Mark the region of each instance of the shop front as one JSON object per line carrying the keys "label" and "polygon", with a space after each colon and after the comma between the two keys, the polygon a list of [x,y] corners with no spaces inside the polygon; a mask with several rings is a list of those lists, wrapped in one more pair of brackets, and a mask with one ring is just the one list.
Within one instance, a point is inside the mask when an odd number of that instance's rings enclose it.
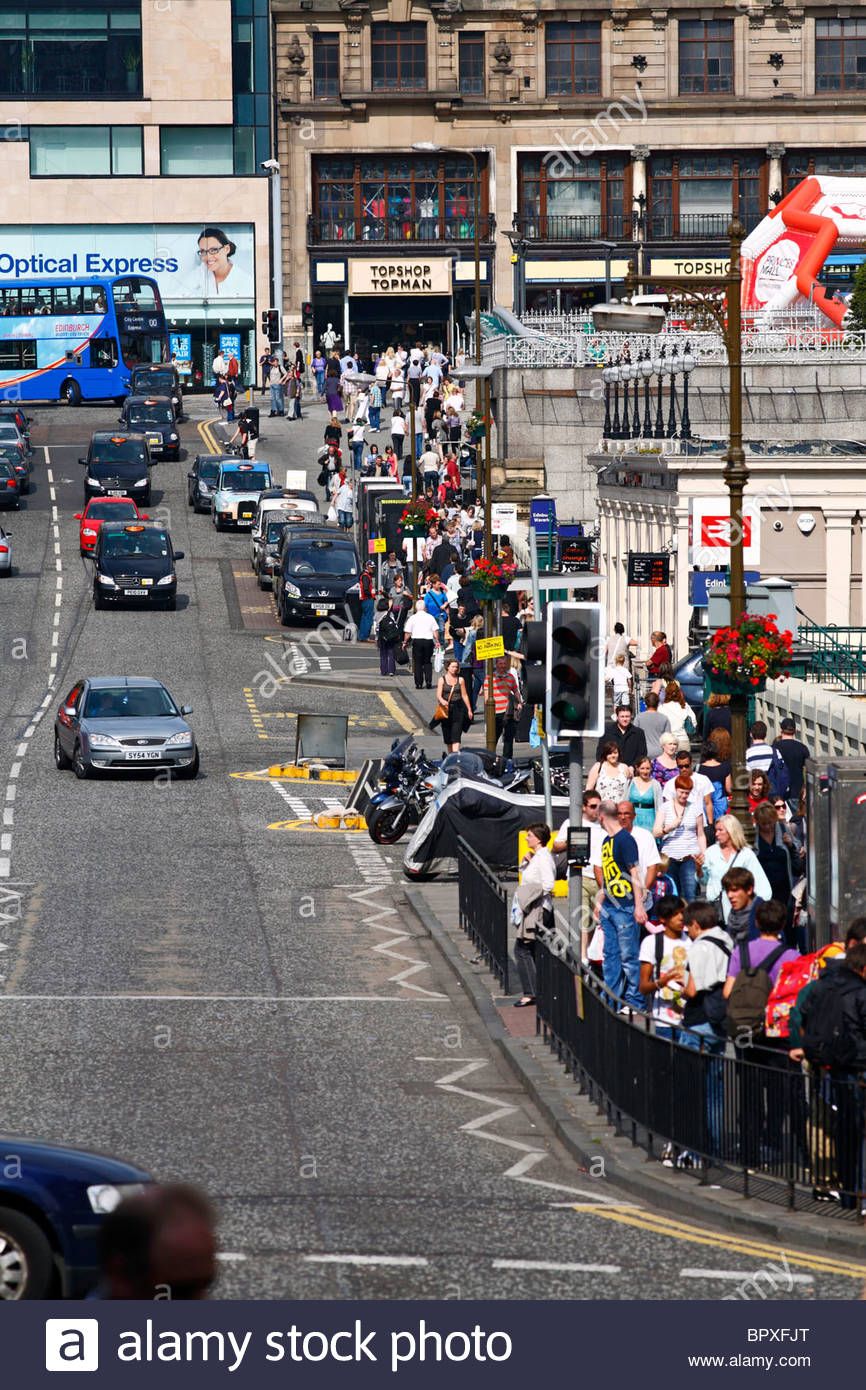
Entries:
{"label": "shop front", "polygon": [[526,309],[537,313],[564,314],[580,312],[610,297],[608,290],[617,298],[622,297],[625,277],[628,271],[628,257],[617,256],[608,262],[600,258],[574,259],[551,256],[543,258],[527,257],[524,268]]}
{"label": "shop front", "polygon": [[[451,352],[466,341],[466,321],[474,312],[475,259],[453,256],[402,256],[386,250],[379,258],[355,257],[314,259],[311,268],[314,346],[328,340],[329,325],[341,350],[347,346],[358,351],[363,358],[397,343],[433,342]],[[489,259],[484,256],[479,264],[483,306],[487,304],[490,269]]]}
{"label": "shop front", "polygon": [[215,227],[206,221],[189,224],[69,225],[0,226],[0,281],[10,284],[56,273],[58,266],[73,277],[143,275],[157,280],[166,318],[171,351],[188,390],[207,390],[214,384],[210,365],[220,348],[227,358],[233,350],[239,361],[242,381],[255,381],[256,350],[254,228],[252,224],[224,224]]}

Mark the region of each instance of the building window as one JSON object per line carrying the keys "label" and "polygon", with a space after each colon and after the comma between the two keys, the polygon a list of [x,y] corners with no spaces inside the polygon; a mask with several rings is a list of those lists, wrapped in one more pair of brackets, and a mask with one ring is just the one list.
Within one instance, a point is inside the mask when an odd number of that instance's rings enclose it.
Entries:
{"label": "building window", "polygon": [[[322,157],[314,162],[312,237],[315,242],[403,243],[417,241],[446,243],[474,239],[474,178],[472,160],[460,155],[341,158]],[[481,238],[488,241],[492,233],[489,216],[486,168],[479,158]]]}
{"label": "building window", "polygon": [[198,176],[231,175],[234,171],[233,144],[233,127],[203,126],[160,127],[161,174],[167,176]]}
{"label": "building window", "polygon": [[783,193],[787,194],[803,180],[813,174],[843,177],[866,177],[866,149],[826,149],[813,151],[788,151],[783,160]]}
{"label": "building window", "polygon": [[313,40],[313,93],[316,98],[330,99],[339,97],[339,34],[316,34]]}
{"label": "building window", "polygon": [[601,24],[596,22],[578,22],[574,23],[547,23],[545,34],[546,76],[546,95],[573,94],[590,94],[600,92],[601,55]]}
{"label": "building window", "polygon": [[483,32],[463,32],[458,37],[459,93],[466,95],[483,95],[485,90],[485,40]]}
{"label": "building window", "polygon": [[9,12],[5,5],[0,36],[0,96],[31,99],[112,97],[120,99],[140,96],[142,55],[140,0],[113,0],[109,3],[76,5],[32,1]]}
{"label": "building window", "polygon": [[610,154],[603,157],[569,159],[567,173],[558,154],[551,158],[534,154],[521,157],[518,167],[518,198],[520,229],[529,238],[547,241],[593,240],[600,237],[618,239],[631,236],[630,219],[626,212],[626,183],[628,164],[624,155]]}
{"label": "building window", "polygon": [[235,138],[235,174],[259,174],[259,164],[272,154],[270,93],[270,45],[268,7],[269,0],[232,0],[232,73]]}
{"label": "building window", "polygon": [[371,25],[372,90],[425,90],[427,85],[427,47],[426,24],[410,22],[406,23],[380,23]]}
{"label": "building window", "polygon": [[30,134],[30,172],[32,177],[139,176],[143,173],[142,150],[142,128],[137,126],[55,126],[51,127],[32,127]]}
{"label": "building window", "polygon": [[727,155],[711,153],[706,155],[653,156],[650,165],[650,236],[655,239],[678,238],[699,240],[725,237],[732,217],[737,215],[749,231],[761,220],[767,203],[767,173],[765,156],[755,153]]}
{"label": "building window", "polygon": [[837,91],[866,91],[866,21],[859,19],[825,19],[817,18],[815,31],[816,63],[815,82],[816,92]]}
{"label": "building window", "polygon": [[679,24],[679,93],[683,95],[733,93],[733,20],[681,20]]}

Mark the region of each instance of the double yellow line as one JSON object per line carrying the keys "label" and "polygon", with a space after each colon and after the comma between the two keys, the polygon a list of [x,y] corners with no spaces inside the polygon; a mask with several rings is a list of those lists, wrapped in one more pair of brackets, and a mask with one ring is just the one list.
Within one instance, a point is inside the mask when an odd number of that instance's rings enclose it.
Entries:
{"label": "double yellow line", "polygon": [[218,422],[217,419],[205,422],[201,422],[197,428],[208,452],[214,454],[218,454],[222,452],[212,432],[212,426]]}
{"label": "double yellow line", "polygon": [[[673,1239],[747,1255],[758,1260],[773,1260],[783,1255],[789,1264],[828,1275],[834,1275],[860,1280],[866,1279],[866,1265],[850,1263],[844,1260],[800,1251],[786,1246],[768,1244],[735,1235],[727,1235],[704,1228],[694,1227],[657,1214],[636,1209],[627,1210],[609,1208],[599,1205],[591,1213],[604,1219]],[[587,1207],[576,1206],[575,1210],[585,1212]]]}

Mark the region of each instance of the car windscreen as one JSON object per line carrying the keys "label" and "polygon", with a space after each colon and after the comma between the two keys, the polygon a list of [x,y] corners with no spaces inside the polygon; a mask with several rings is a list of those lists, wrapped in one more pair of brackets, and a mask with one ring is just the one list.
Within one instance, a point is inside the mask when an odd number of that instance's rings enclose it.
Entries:
{"label": "car windscreen", "polygon": [[130,425],[166,424],[172,422],[173,418],[171,407],[167,406],[139,407],[130,408],[128,417]]}
{"label": "car windscreen", "polygon": [[149,529],[144,529],[140,531],[130,532],[123,531],[106,533],[103,537],[102,554],[103,558],[160,558],[167,557],[169,553],[168,538],[166,532]]}
{"label": "car windscreen", "polygon": [[21,459],[21,451],[17,444],[13,444],[0,440],[0,458],[8,462],[19,462]]}
{"label": "car windscreen", "polygon": [[7,440],[16,440],[20,438],[20,433],[15,422],[0,421],[0,439]]}
{"label": "car windscreen", "polygon": [[128,718],[178,717],[179,712],[165,689],[160,687],[108,687],[89,690],[84,711],[84,718]]}
{"label": "car windscreen", "polygon": [[277,544],[281,538],[286,524],[286,521],[280,522],[272,522],[268,525],[267,534],[267,542],[271,544]]}
{"label": "car windscreen", "polygon": [[286,570],[287,574],[305,576],[325,575],[335,577],[352,577],[358,573],[353,550],[346,546],[334,545],[331,541],[291,547],[288,552]]}
{"label": "car windscreen", "polygon": [[234,471],[223,473],[220,485],[223,490],[234,492],[261,491],[270,485],[270,480],[267,474],[256,470],[248,471]]}
{"label": "car windscreen", "polygon": [[97,463],[126,462],[144,463],[147,457],[146,448],[140,441],[125,439],[106,439],[94,441],[92,445],[92,461]]}
{"label": "car windscreen", "polygon": [[175,380],[173,372],[148,372],[134,372],[132,380],[141,387],[156,394],[173,395],[176,389]]}
{"label": "car windscreen", "polygon": [[88,507],[84,518],[89,521],[119,521],[127,519],[135,519],[138,514],[134,501],[113,503],[94,501]]}
{"label": "car windscreen", "polygon": [[0,460],[0,479],[18,478],[16,472],[14,465],[4,460]]}

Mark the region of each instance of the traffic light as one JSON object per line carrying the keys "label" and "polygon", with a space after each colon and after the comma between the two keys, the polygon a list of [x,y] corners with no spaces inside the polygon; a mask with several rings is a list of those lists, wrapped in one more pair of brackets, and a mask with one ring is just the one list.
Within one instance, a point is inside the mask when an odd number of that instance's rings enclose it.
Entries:
{"label": "traffic light", "polygon": [[279,308],[270,308],[262,312],[262,330],[270,343],[275,344],[280,342],[282,337],[281,320],[281,314]]}
{"label": "traffic light", "polygon": [[545,704],[547,685],[546,663],[548,640],[548,631],[546,621],[526,621],[522,629],[521,650],[525,660],[524,672],[525,678],[525,698],[528,705]]}
{"label": "traffic light", "polygon": [[604,686],[603,682],[604,650],[603,634],[604,610],[602,604],[559,602],[549,604],[547,618],[548,633],[547,652],[547,695],[546,728],[549,742],[553,743],[585,735],[598,736],[604,731]]}
{"label": "traffic light", "polygon": [[301,305],[302,326],[305,328],[312,327],[314,322],[313,313],[313,306],[311,302],[305,301]]}

